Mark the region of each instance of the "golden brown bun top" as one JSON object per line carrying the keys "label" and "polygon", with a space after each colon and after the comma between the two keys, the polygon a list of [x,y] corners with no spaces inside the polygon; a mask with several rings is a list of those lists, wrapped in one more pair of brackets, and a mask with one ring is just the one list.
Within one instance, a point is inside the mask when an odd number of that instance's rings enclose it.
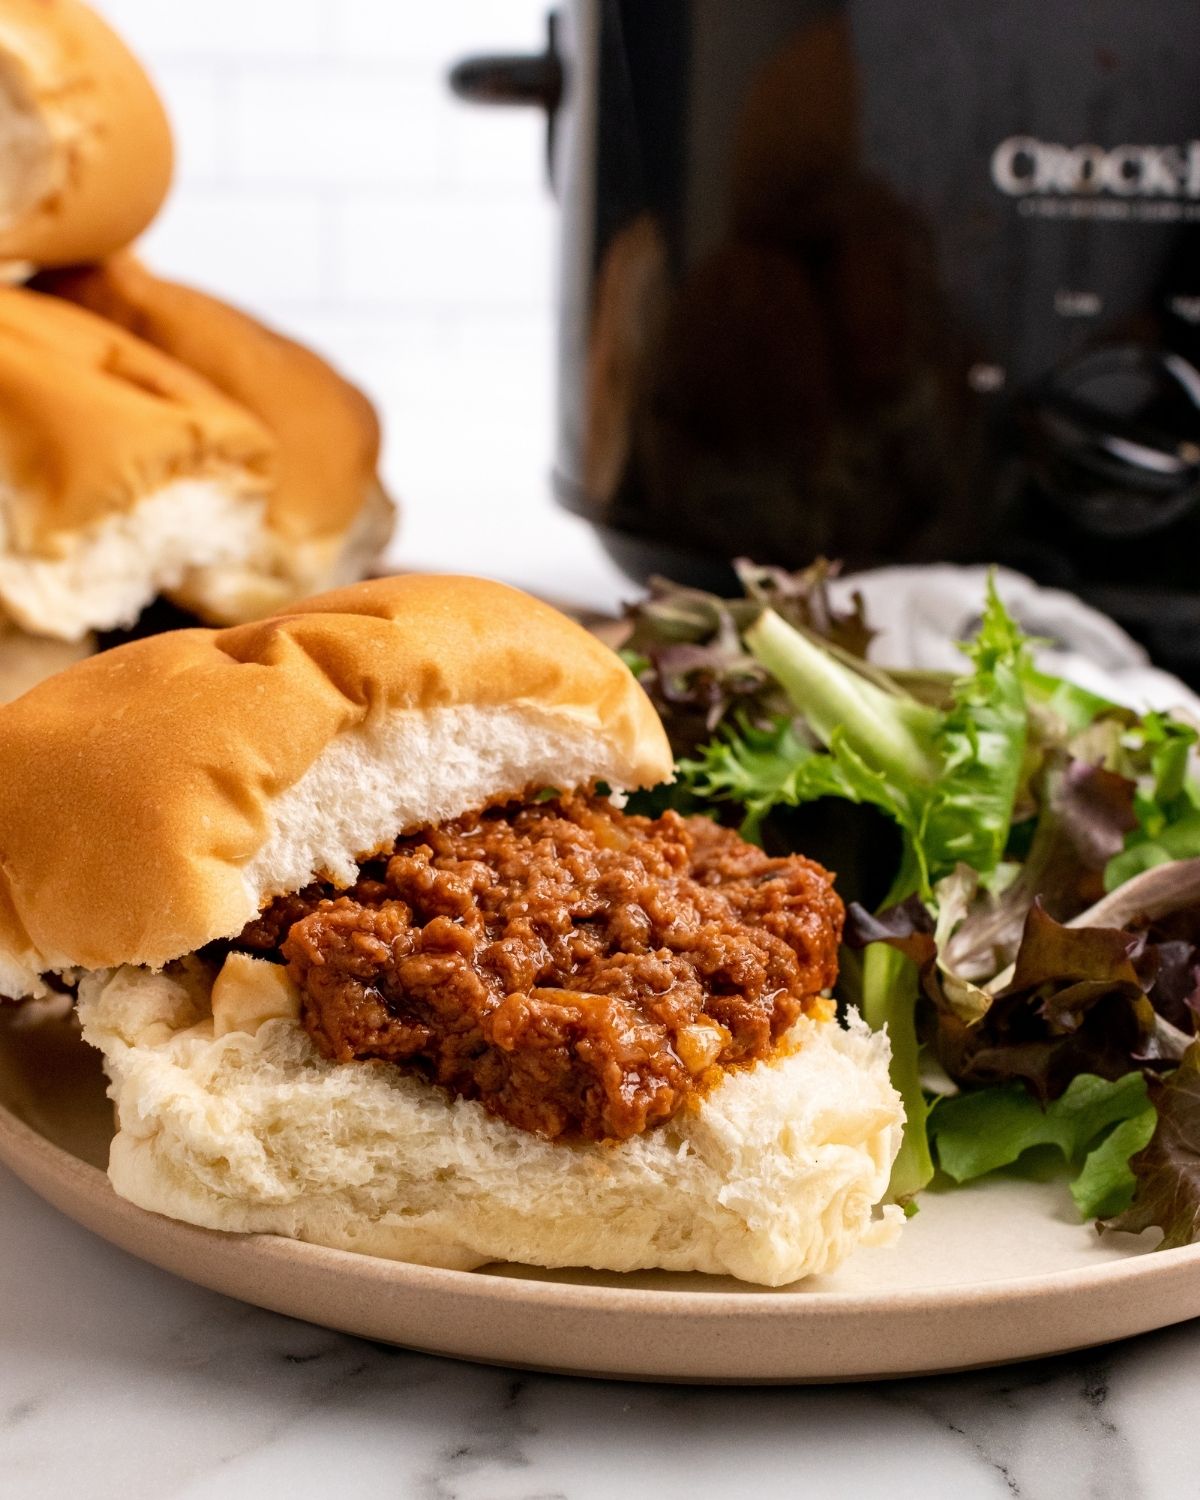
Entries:
{"label": "golden brown bun top", "polygon": [[[0,70],[8,94],[44,125],[49,144],[31,192],[15,190],[22,207],[0,229],[0,259],[57,265],[98,259],[132,242],[153,219],[171,183],[172,148],[169,124],[156,92],[138,62],[101,17],[75,0],[0,0]],[[0,172],[18,170],[18,163],[0,163]]]}
{"label": "golden brown bun top", "polygon": [[[265,874],[253,890],[246,869],[276,832],[273,805],[342,736],[377,727],[391,711],[445,709],[503,708],[582,738],[596,777],[611,765],[614,781],[631,787],[668,778],[672,759],[662,726],[643,692],[617,655],[554,609],[503,585],[467,578],[416,575],[358,584],[315,599],[286,614],[221,631],[193,629],[144,639],[78,663],[0,711],[0,995],[29,993],[42,971],[138,963],[157,966],[238,930],[280,886]],[[529,779],[517,767],[511,785],[489,785],[480,800],[520,793]],[[430,775],[427,759],[404,765],[400,779],[419,784]],[[485,754],[490,742],[455,747],[455,756]]]}
{"label": "golden brown bun top", "polygon": [[190,370],[95,315],[47,296],[20,288],[0,287],[0,489],[9,491],[10,548],[54,557],[64,538],[105,517],[131,510],[143,497],[175,479],[219,477],[237,485],[251,481],[261,492],[273,471],[275,444],[261,423]]}
{"label": "golden brown bun top", "polygon": [[224,394],[248,408],[276,437],[279,447],[276,487],[268,503],[268,523],[285,541],[302,541],[348,532],[374,483],[380,444],[379,424],[370,401],[314,353],[209,295],[156,277],[128,253],[97,266],[52,273],[37,280],[38,287],[81,305],[119,325],[200,373]]}

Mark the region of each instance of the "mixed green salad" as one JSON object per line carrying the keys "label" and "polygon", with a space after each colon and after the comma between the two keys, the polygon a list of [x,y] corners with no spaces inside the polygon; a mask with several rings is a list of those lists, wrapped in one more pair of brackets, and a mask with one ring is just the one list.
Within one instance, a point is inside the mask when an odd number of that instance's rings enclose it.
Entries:
{"label": "mixed green salad", "polygon": [[990,586],[959,675],[883,670],[867,659],[872,635],[859,597],[850,609],[835,609],[828,586],[835,569],[823,562],[800,574],[739,562],[743,597],[728,600],[661,581],[629,613],[623,654],[662,715],[677,756],[677,780],[636,798],[633,810],[703,812],[723,819],[775,853],[796,848],[833,868],[848,909],[839,1000],[891,1034],[893,1078],[909,1121],[892,1180],[892,1197],[908,1206],[939,1170],[958,1183],[1004,1167],[1040,1173],[1051,1159],[1065,1162],[1079,1213],[1125,1231],[1161,1227],[1166,1247],[1200,1240],[1200,787],[1189,770],[1200,726],[1157,712],[1141,714],[1037,669],[1031,643]]}

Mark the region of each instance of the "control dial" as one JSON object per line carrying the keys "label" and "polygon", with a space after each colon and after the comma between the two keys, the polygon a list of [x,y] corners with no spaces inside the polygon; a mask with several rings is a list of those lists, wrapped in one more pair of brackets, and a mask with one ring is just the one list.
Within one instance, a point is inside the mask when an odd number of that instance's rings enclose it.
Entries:
{"label": "control dial", "polygon": [[1032,469],[1049,498],[1089,535],[1106,538],[1141,537],[1160,531],[1185,515],[1200,497],[1200,372],[1179,353],[1133,345],[1115,345],[1093,349],[1061,366],[1027,397],[1023,412]]}

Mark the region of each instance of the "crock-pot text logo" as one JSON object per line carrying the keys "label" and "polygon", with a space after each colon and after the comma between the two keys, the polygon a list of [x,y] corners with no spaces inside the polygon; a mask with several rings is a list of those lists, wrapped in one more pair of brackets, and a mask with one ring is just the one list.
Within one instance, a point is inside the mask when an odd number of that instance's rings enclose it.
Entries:
{"label": "crock-pot text logo", "polygon": [[1121,145],[1107,149],[1096,144],[1067,145],[1042,141],[1030,136],[1016,135],[998,144],[991,158],[991,176],[996,187],[1009,196],[1023,197],[1031,194],[1081,196],[1108,194],[1119,197],[1200,198],[1200,140],[1169,146]]}

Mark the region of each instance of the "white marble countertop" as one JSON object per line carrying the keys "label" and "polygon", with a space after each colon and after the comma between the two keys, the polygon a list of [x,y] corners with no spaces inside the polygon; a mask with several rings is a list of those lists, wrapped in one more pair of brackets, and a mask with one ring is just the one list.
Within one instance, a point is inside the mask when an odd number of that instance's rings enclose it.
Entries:
{"label": "white marble countertop", "polygon": [[[1015,1496],[1030,1500],[1143,1500],[1188,1494],[1195,1488],[1193,1412],[1200,1429],[1200,1326],[1188,1325],[1097,1351],[993,1371],[915,1381],[821,1388],[712,1389],[593,1382],[476,1367],[372,1345],[248,1307],[189,1285],[119,1252],[62,1217],[0,1167],[0,1498],[10,1500],[271,1500],[345,1495],[356,1500],[721,1500],[727,1496],[910,1500]],[[574,595],[608,608],[629,591],[584,529],[561,517],[554,532],[557,581]],[[473,554],[457,563],[537,584],[477,535]]]}
{"label": "white marble countertop", "polygon": [[1148,1500],[1191,1493],[1195,1485],[1193,1412],[1200,1426],[1200,1326],[1192,1324],[1082,1354],[1007,1368],[935,1379],[821,1388],[723,1389],[596,1382],[477,1367],[386,1348],[279,1317],[191,1286],[123,1254],[67,1220],[0,1168],[0,1495],[15,1500],[265,1500],[341,1496],[362,1500],[719,1500],[730,1497],[866,1500],[984,1500]]}

